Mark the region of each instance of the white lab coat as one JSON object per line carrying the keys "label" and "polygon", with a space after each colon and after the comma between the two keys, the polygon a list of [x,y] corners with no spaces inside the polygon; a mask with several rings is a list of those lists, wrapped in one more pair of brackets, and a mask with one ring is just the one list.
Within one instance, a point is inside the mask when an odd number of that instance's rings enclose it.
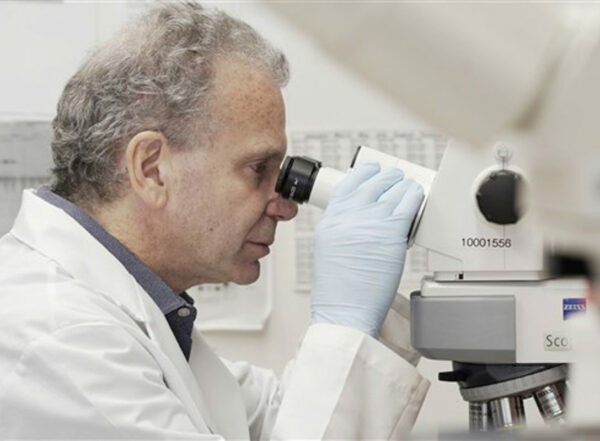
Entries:
{"label": "white lab coat", "polygon": [[371,337],[350,328],[325,324],[310,326],[294,360],[288,366],[281,382],[269,371],[241,363],[227,363],[218,358],[195,329],[190,362],[185,359],[161,311],[117,259],[65,212],[37,197],[32,191],[25,191],[19,215],[11,232],[0,240],[0,438],[90,438],[241,439],[396,438],[412,426],[429,385],[409,363]]}

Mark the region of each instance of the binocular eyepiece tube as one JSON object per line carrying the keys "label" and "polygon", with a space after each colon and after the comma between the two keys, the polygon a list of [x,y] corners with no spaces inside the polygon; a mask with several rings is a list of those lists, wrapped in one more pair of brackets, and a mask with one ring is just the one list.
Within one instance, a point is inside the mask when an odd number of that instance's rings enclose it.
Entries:
{"label": "binocular eyepiece tube", "polygon": [[[276,185],[276,192],[280,193],[284,198],[293,200],[301,204],[306,202],[314,206],[325,208],[335,187],[344,177],[346,173],[329,167],[323,167],[321,162],[304,156],[287,156],[282,165]],[[382,169],[399,168],[403,170],[406,178],[412,179],[422,185],[426,198],[436,173],[429,169],[364,146],[359,146],[350,165],[350,169],[361,162],[378,162]]]}
{"label": "binocular eyepiece tube", "polygon": [[284,198],[293,200],[301,204],[307,202],[320,208],[325,208],[328,202],[334,187],[343,179],[345,173],[329,167],[322,167],[321,162],[304,156],[297,156],[293,157],[287,156],[283,164],[276,185],[276,191],[281,194]]}

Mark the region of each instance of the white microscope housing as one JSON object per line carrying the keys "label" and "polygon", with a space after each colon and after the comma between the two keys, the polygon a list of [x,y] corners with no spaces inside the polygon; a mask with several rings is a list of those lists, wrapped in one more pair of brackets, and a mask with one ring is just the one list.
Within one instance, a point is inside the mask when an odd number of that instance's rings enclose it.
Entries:
{"label": "white microscope housing", "polygon": [[528,171],[519,149],[513,143],[499,142],[477,149],[451,141],[446,151],[430,191],[413,242],[426,249],[429,276],[423,279],[420,291],[411,294],[411,344],[429,359],[453,360],[453,371],[438,374],[440,380],[458,382],[463,399],[469,402],[470,431],[481,432],[523,428],[526,420],[523,400],[533,396],[543,418],[550,423],[564,424],[566,412],[565,399],[567,393],[568,363],[575,361],[574,342],[569,332],[568,319],[586,310],[587,283],[581,278],[550,278],[545,263],[545,247],[552,246],[542,235],[528,207]]}
{"label": "white microscope housing", "polygon": [[565,325],[574,312],[585,310],[586,283],[581,279],[550,279],[545,269],[544,252],[545,243],[527,207],[527,171],[516,147],[506,142],[498,142],[487,148],[474,149],[468,146],[450,142],[431,188],[413,243],[426,249],[428,270],[432,275],[424,279],[419,293],[414,293],[411,299],[412,316],[411,321],[413,346],[428,358],[475,363],[565,363],[572,361],[573,343]]}

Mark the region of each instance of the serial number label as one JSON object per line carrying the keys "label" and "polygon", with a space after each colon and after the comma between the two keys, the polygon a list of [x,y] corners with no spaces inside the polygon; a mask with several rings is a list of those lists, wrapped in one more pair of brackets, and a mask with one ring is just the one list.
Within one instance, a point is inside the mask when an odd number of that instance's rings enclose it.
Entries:
{"label": "serial number label", "polygon": [[463,247],[476,248],[511,248],[512,242],[510,238],[496,238],[474,237],[470,237],[466,238],[461,239]]}

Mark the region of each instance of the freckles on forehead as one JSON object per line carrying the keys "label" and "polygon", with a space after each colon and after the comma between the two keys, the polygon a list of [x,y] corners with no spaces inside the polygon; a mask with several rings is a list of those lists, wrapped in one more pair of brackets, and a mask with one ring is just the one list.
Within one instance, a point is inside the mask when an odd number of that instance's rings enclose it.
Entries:
{"label": "freckles on forehead", "polygon": [[261,126],[274,127],[278,125],[285,126],[285,111],[280,89],[267,72],[263,71],[240,60],[227,58],[215,62],[215,74],[213,94],[211,105],[212,116],[222,123],[234,124],[239,127],[248,126],[260,127]]}

